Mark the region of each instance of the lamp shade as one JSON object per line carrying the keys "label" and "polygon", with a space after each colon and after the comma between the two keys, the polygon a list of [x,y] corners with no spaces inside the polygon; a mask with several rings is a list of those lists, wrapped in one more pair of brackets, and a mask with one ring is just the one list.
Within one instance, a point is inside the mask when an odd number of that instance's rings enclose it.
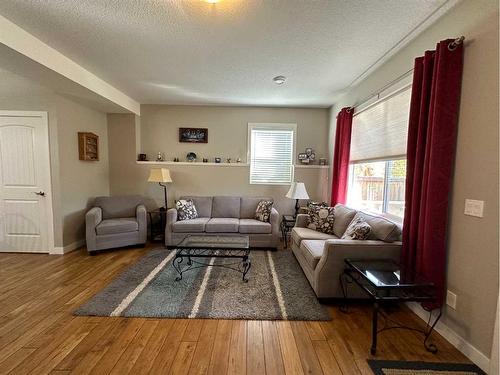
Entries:
{"label": "lamp shade", "polygon": [[300,182],[293,182],[291,185],[289,190],[286,195],[287,198],[296,199],[309,199],[309,196],[306,190],[305,185],[304,183]]}
{"label": "lamp shade", "polygon": [[148,182],[164,182],[164,183],[168,182],[172,182],[172,181],[169,170],[165,168],[152,168],[150,171],[150,176],[149,174]]}

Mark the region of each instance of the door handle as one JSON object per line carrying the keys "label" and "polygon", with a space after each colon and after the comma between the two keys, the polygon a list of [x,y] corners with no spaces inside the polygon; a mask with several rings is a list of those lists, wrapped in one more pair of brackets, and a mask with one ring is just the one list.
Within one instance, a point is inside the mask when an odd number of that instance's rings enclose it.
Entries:
{"label": "door handle", "polygon": [[34,194],[44,197],[45,196],[45,192],[41,191],[37,192],[34,192]]}

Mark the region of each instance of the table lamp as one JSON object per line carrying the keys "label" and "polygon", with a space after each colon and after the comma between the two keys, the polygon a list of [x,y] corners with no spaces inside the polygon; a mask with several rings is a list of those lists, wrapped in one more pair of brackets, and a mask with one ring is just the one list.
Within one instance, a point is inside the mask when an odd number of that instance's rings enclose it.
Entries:
{"label": "table lamp", "polygon": [[171,183],[172,181],[169,170],[165,168],[152,168],[150,171],[150,176],[149,174],[148,182],[158,182],[160,186],[162,186],[164,190],[165,210],[167,209],[167,187],[166,183]]}
{"label": "table lamp", "polygon": [[287,198],[294,199],[296,200],[295,209],[295,213],[294,217],[297,217],[298,212],[300,207],[299,204],[299,199],[309,199],[309,197],[305,187],[305,184],[301,182],[293,182],[291,185],[289,190],[286,195]]}

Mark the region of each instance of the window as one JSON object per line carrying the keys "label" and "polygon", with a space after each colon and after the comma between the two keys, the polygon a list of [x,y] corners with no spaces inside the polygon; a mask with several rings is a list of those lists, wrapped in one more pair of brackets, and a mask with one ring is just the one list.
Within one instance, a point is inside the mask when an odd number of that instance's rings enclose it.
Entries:
{"label": "window", "polygon": [[352,127],[349,182],[348,193],[348,204],[354,207],[401,218],[404,216],[405,198],[406,160],[406,148],[411,87],[407,86],[372,105],[368,106],[354,115]]}
{"label": "window", "polygon": [[295,140],[296,124],[249,124],[249,138],[250,184],[290,184],[293,180],[293,156],[295,153]]}

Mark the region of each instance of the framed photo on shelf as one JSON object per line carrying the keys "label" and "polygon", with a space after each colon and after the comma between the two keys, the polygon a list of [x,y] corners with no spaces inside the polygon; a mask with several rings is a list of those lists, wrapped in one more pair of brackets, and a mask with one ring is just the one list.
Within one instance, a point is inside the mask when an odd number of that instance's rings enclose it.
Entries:
{"label": "framed photo on shelf", "polygon": [[208,143],[208,128],[179,128],[179,142],[186,143]]}

